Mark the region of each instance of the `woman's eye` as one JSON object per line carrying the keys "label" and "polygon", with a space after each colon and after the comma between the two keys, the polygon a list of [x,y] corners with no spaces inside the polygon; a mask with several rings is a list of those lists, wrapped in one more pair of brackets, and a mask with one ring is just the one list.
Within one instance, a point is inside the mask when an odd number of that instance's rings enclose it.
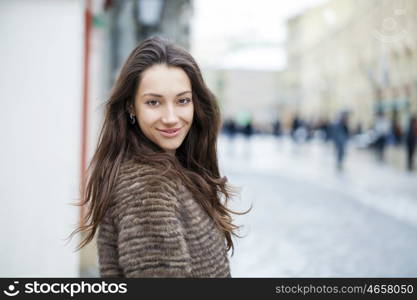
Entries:
{"label": "woman's eye", "polygon": [[192,99],[187,98],[184,98],[179,100],[180,104],[187,104],[192,101],[190,100]]}
{"label": "woman's eye", "polygon": [[145,103],[152,106],[156,106],[157,105],[159,101],[155,100],[150,100]]}

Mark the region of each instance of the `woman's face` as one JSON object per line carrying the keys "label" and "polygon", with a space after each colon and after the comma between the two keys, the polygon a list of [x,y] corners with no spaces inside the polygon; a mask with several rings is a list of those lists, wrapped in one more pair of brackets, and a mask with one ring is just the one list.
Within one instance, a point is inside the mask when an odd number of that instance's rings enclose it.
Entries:
{"label": "woman's face", "polygon": [[138,124],[145,136],[166,151],[172,154],[181,145],[190,129],[192,124],[194,109],[192,94],[191,84],[187,75],[181,68],[168,66],[164,64],[158,64],[149,68],[142,73],[142,78],[135,97],[134,109]]}

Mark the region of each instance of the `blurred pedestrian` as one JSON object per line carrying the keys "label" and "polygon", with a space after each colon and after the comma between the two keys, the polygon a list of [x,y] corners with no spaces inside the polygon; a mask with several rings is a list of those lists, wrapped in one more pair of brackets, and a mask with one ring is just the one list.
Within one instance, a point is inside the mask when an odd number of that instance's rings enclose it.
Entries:
{"label": "blurred pedestrian", "polygon": [[227,119],[226,119],[223,126],[224,130],[225,133],[228,139],[228,154],[232,156],[235,148],[235,142],[234,144],[236,134],[238,130],[237,125],[233,118],[229,118]]}
{"label": "blurred pedestrian", "polygon": [[379,111],[376,118],[374,125],[374,130],[376,138],[375,143],[375,147],[377,158],[380,162],[384,161],[384,155],[387,142],[388,136],[390,132],[390,124],[388,120],[382,111]]}
{"label": "blurred pedestrian", "polygon": [[282,130],[281,127],[281,123],[278,117],[273,123],[272,125],[273,127],[273,135],[277,137],[280,137],[282,133],[281,130]]}
{"label": "blurred pedestrian", "polygon": [[291,128],[291,136],[294,141],[297,142],[297,138],[296,133],[298,129],[299,129],[301,125],[301,121],[297,114],[296,114],[293,119],[292,121]]}
{"label": "blurred pedestrian", "polygon": [[406,139],[407,160],[407,170],[412,171],[414,167],[414,155],[416,146],[417,136],[417,120],[416,116],[412,116],[410,120],[407,132]]}
{"label": "blurred pedestrian", "polygon": [[246,159],[250,159],[251,155],[251,138],[254,133],[254,128],[253,124],[252,119],[250,116],[246,121],[246,123],[242,128],[242,133],[245,138],[245,144],[246,144],[244,148],[243,154],[245,158]]}
{"label": "blurred pedestrian", "polygon": [[247,139],[250,139],[252,135],[254,132],[253,128],[252,121],[253,120],[249,119],[244,127],[243,126],[242,132]]}
{"label": "blurred pedestrian", "polygon": [[331,130],[331,135],[335,146],[336,158],[336,166],[339,171],[343,169],[343,163],[345,159],[346,153],[346,146],[349,138],[348,119],[348,111],[344,111],[339,114],[334,123]]}
{"label": "blurred pedestrian", "polygon": [[226,119],[223,126],[224,132],[227,136],[228,138],[232,140],[235,136],[237,132],[237,127],[235,121],[231,118],[227,118],[229,119]]}
{"label": "blurred pedestrian", "polygon": [[303,124],[304,126],[306,135],[305,137],[305,141],[308,142],[312,140],[314,136],[314,127],[312,122],[307,121]]}
{"label": "blurred pedestrian", "polygon": [[326,142],[327,142],[330,140],[331,136],[331,127],[329,123],[328,119],[323,119],[319,122],[318,129],[320,133],[321,138]]}
{"label": "blurred pedestrian", "polygon": [[397,146],[401,144],[402,143],[403,135],[400,124],[399,125],[398,114],[395,112],[393,115],[391,124],[390,137],[390,143]]}

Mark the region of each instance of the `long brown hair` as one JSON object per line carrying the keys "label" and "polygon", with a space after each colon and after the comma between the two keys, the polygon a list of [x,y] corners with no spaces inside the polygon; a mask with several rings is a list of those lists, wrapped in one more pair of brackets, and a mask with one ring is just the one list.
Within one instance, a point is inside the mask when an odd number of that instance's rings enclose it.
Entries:
{"label": "long brown hair", "polygon": [[[77,250],[88,244],[93,238],[110,204],[110,196],[123,159],[130,158],[162,169],[167,176],[174,178],[180,178],[182,182],[191,192],[225,236],[228,250],[234,250],[232,235],[240,237],[235,232],[238,227],[232,223],[231,213],[236,214],[246,214],[227,209],[227,202],[235,194],[235,190],[228,184],[226,177],[220,177],[218,165],[216,143],[221,124],[220,113],[217,101],[204,82],[200,69],[191,55],[186,51],[160,38],[149,38],[133,50],[122,68],[108,100],[105,104],[105,117],[97,148],[87,170],[85,189],[81,193],[81,200],[78,205],[88,207],[87,212],[82,221],[83,222],[71,235],[81,232],[87,232],[86,236],[80,243]],[[171,156],[144,135],[137,124],[132,125],[129,121],[129,108],[134,102],[134,96],[139,85],[142,72],[156,64],[163,64],[180,68],[185,71],[191,81],[194,107],[194,114],[191,128],[180,147],[176,151],[175,156]]]}

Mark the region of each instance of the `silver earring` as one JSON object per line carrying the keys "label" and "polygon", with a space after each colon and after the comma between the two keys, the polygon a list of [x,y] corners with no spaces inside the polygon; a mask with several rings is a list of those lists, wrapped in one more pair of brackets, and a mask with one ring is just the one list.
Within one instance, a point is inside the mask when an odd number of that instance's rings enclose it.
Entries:
{"label": "silver earring", "polygon": [[133,126],[134,125],[136,121],[135,116],[131,113],[129,114],[130,122]]}

